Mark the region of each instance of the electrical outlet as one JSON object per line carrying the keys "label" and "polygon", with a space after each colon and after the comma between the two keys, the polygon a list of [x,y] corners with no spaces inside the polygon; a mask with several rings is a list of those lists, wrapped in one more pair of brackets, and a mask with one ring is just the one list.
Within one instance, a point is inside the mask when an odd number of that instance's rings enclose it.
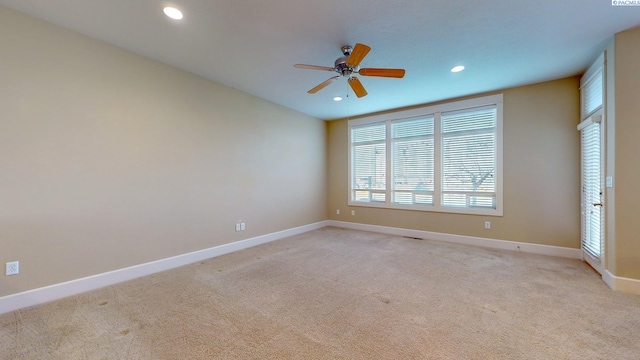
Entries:
{"label": "electrical outlet", "polygon": [[485,221],[485,226],[484,224],[485,229],[490,229],[491,227],[491,222],[489,221]]}
{"label": "electrical outlet", "polygon": [[355,210],[352,210],[351,213],[352,216],[355,216]]}
{"label": "electrical outlet", "polygon": [[236,223],[235,226],[235,230],[236,232],[241,231],[241,228],[240,223]]}
{"label": "electrical outlet", "polygon": [[340,215],[340,209],[336,209],[336,214],[339,215]]}
{"label": "electrical outlet", "polygon": [[6,265],[6,276],[13,275],[15,275],[19,273],[19,261],[15,261],[11,262],[7,262]]}
{"label": "electrical outlet", "polygon": [[243,221],[241,224],[240,222],[240,229],[241,231],[245,231],[246,229],[246,225]]}

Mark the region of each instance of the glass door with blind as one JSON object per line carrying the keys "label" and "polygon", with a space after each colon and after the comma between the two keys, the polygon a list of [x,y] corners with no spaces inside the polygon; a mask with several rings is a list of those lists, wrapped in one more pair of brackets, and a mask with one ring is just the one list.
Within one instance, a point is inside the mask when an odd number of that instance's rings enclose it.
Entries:
{"label": "glass door with blind", "polygon": [[582,185],[581,208],[582,220],[581,243],[584,258],[593,268],[602,274],[603,268],[602,261],[604,232],[603,190],[602,143],[601,121],[602,117],[602,109],[601,109],[580,124],[582,163]]}
{"label": "glass door with blind", "polygon": [[590,68],[581,80],[581,121],[578,127],[581,139],[581,218],[582,222],[581,237],[581,245],[584,260],[596,270],[602,274],[604,267],[604,209],[605,202],[604,193],[603,131],[604,115],[604,57],[604,53]]}

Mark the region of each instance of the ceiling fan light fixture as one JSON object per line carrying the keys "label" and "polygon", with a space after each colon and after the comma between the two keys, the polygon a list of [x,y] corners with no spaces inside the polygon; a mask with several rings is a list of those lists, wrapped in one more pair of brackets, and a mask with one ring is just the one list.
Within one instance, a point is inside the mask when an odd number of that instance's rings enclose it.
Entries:
{"label": "ceiling fan light fixture", "polygon": [[465,68],[464,66],[460,65],[456,66],[451,69],[451,72],[455,73],[463,71]]}
{"label": "ceiling fan light fixture", "polygon": [[180,20],[183,18],[183,14],[182,13],[179,9],[172,7],[166,7],[162,10],[165,14],[167,16],[172,19],[176,20]]}

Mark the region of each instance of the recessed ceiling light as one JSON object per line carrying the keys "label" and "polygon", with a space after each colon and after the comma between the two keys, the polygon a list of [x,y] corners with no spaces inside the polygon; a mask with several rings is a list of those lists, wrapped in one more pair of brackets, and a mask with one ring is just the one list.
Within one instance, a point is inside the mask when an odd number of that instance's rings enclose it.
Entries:
{"label": "recessed ceiling light", "polygon": [[332,99],[337,102],[344,100],[343,99],[343,98],[339,96],[337,96]]}
{"label": "recessed ceiling light", "polygon": [[181,20],[183,17],[183,15],[181,11],[175,8],[171,7],[165,7],[163,10],[166,16],[176,20]]}
{"label": "recessed ceiling light", "polygon": [[451,72],[459,72],[465,69],[465,67],[460,65],[458,66],[456,66],[451,69]]}

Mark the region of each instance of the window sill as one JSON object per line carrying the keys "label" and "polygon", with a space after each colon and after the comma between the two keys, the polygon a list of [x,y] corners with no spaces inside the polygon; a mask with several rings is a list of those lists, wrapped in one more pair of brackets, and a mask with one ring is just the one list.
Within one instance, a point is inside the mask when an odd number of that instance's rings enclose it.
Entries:
{"label": "window sill", "polygon": [[467,215],[474,215],[491,216],[502,217],[503,213],[501,209],[477,209],[463,208],[441,207],[437,207],[433,205],[426,206],[414,205],[409,205],[391,204],[380,202],[365,202],[349,201],[348,206],[383,209],[394,210],[422,211],[423,212],[448,213]]}

